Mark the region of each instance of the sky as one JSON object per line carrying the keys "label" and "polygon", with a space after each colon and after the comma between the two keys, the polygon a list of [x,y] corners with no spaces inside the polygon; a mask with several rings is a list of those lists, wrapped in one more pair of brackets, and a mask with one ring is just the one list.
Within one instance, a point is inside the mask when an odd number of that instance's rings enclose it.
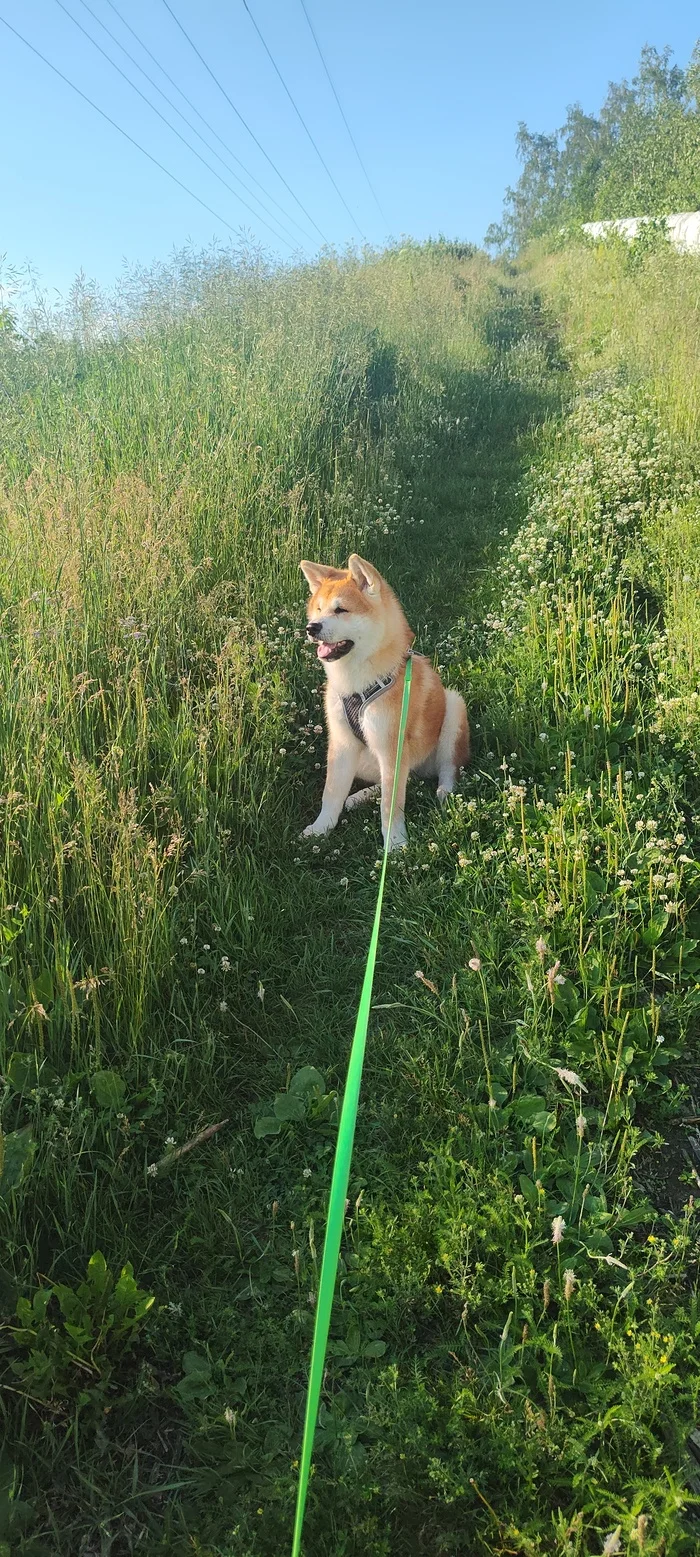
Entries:
{"label": "sky", "polygon": [[[242,232],[276,257],[313,256],[325,243],[337,247],[440,235],[481,243],[489,223],[499,218],[505,186],[516,181],[515,134],[519,120],[546,132],[561,124],[571,103],[596,112],[611,81],[634,75],[642,45],[671,46],[677,63],[686,64],[700,30],[700,14],[690,0],[591,0],[586,3],[458,3],[454,0],[246,0],[110,0],[0,0],[0,14],[115,123],[110,124],[2,24],[0,93],[0,252],[5,268],[29,265],[49,297],[65,293],[78,273],[109,288],[125,263],[145,266],[184,246],[238,241]],[[368,177],[360,164],[317,51],[310,20]],[[316,144],[308,137],[255,29],[255,21]],[[156,90],[154,81],[190,121],[188,126]],[[112,58],[140,89],[144,98],[112,66]],[[202,58],[198,57],[174,19],[179,19]],[[158,118],[151,101],[175,129]]]}

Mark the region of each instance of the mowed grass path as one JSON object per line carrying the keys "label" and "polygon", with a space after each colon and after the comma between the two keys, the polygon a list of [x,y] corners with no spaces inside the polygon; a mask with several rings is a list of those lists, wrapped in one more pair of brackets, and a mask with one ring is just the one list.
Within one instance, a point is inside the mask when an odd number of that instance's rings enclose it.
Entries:
{"label": "mowed grass path", "polygon": [[[672,493],[693,484],[689,451],[667,444],[642,394],[608,383],[567,415],[560,351],[538,301],[487,263],[438,246],[280,279],[214,264],[155,279],[118,344],[57,340],[7,350],[4,773],[6,1079],[3,1124],[19,1167],[2,1200],[8,1235],[4,1265],[7,1536],[13,1552],[279,1554],[288,1543],[336,1111],[371,920],[380,832],[376,812],[357,813],[317,847],[297,840],[323,785],[319,674],[302,641],[301,554],[338,562],[356,548],[388,573],[424,648],[470,699],[476,753],[461,795],[444,812],[420,785],[409,796],[410,851],[391,870],[343,1256],[308,1517],[309,1554],[561,1553],[690,1551],[684,1439],[695,1413],[694,1221],[678,1169],[649,1188],[662,1134],[685,1108],[695,1020],[696,794],[684,743],[660,728],[656,688],[668,655],[658,621],[664,585],[627,560]],[[226,1118],[223,1129],[179,1158],[177,1148]]]}

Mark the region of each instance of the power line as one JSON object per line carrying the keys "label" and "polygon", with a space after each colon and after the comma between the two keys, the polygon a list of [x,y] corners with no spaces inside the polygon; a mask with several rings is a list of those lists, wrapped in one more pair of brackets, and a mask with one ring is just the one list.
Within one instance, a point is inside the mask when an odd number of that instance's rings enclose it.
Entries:
{"label": "power line", "polygon": [[[235,171],[220,155],[195,126],[182,112],[177,105],[158,84],[97,14],[88,3],[88,0],[79,0],[82,6],[99,26],[106,32],[108,36],[142,75],[178,116],[226,169],[246,190],[251,196],[274,220],[279,221],[265,204]],[[288,232],[288,237],[294,242],[293,235]],[[298,229],[303,232],[302,228]]]}
{"label": "power line", "polygon": [[277,238],[288,247],[293,248],[293,242],[289,243],[279,231],[257,213],[196,149],[151,101],[72,14],[62,0],[55,0],[58,6],[115,70],[176,136],[241,204]]}
{"label": "power line", "polygon": [[[367,241],[366,237],[349,207],[325,161],[319,148],[303,117],[250,9],[247,0],[243,0],[244,7],[283,87],[324,169],[349,216],[365,242]],[[167,0],[162,1],[167,4]]]}
{"label": "power line", "polygon": [[[292,222],[302,232],[307,231],[279,203],[225,141],[173,78],[120,11],[113,0],[107,0],[107,3],[125,28],[153,62],[161,73],[229,155],[276,207],[286,219]],[[101,25],[165,99],[218,159],[236,177],[229,165],[205,139],[160,88],[108,29],[104,23],[100,21]],[[80,2],[86,5],[86,0]]]}
{"label": "power line", "polygon": [[223,96],[290,194],[326,244],[330,242],[291,188],[227,92],[202,55],[191,37],[172,9],[167,0],[161,0],[173,20]]}
{"label": "power line", "polygon": [[137,149],[152,163],[210,214],[236,236],[240,236],[240,229],[237,229],[205,202],[137,141],[90,98],[11,24],[0,13],[0,22],[82,99],[133,146]]}
{"label": "power line", "polygon": [[352,145],[365,178],[383,220],[387,220],[355,140],[346,116],[328,66],[312,23],[304,0],[299,0],[327,78]]}

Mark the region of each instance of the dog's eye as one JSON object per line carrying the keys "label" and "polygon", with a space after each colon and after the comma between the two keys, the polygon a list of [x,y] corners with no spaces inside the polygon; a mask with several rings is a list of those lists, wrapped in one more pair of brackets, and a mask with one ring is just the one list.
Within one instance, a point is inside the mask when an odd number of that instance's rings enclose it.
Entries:
{"label": "dog's eye", "polygon": [[336,603],[334,610],[335,614],[348,614],[347,609]]}

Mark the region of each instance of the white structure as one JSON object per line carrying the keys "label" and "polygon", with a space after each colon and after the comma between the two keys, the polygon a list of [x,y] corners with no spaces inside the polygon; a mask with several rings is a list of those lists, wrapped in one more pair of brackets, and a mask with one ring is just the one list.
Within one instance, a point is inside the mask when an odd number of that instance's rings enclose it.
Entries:
{"label": "white structure", "polygon": [[[667,237],[677,250],[684,253],[700,252],[700,210],[670,215],[664,218]],[[638,217],[583,223],[583,231],[593,239],[604,240],[610,233],[616,233],[631,242],[638,234],[640,228],[655,219],[648,217]]]}

